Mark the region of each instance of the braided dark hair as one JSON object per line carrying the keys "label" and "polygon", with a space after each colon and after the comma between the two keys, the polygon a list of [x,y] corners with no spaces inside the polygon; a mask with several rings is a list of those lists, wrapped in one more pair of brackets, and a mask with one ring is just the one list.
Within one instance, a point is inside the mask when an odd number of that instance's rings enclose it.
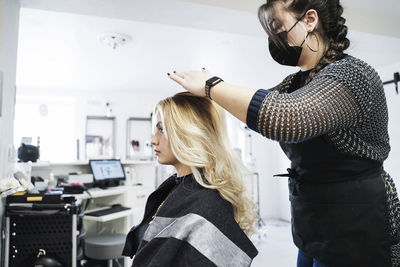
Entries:
{"label": "braided dark hair", "polygon": [[266,3],[261,6],[258,11],[258,16],[261,24],[266,32],[270,35],[273,33],[273,29],[267,20],[266,12],[273,8],[275,3],[281,1],[287,10],[295,15],[298,20],[310,9],[313,9],[317,11],[319,19],[319,25],[315,30],[329,46],[325,53],[309,75],[308,82],[314,78],[316,74],[326,66],[344,56],[344,51],[349,47],[350,43],[349,39],[347,37],[347,32],[348,28],[345,24],[346,20],[342,16],[343,12],[343,8],[338,0],[267,0]]}

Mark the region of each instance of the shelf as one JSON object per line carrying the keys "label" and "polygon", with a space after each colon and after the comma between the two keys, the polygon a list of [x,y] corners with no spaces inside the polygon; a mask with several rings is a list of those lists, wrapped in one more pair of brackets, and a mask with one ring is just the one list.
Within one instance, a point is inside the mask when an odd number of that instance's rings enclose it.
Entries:
{"label": "shelf", "polygon": [[40,161],[38,162],[27,162],[33,167],[48,167],[50,166],[50,162],[48,161]]}
{"label": "shelf", "polygon": [[77,166],[88,165],[88,161],[82,161],[64,162],[56,162],[44,161],[41,161],[37,162],[32,162],[30,163],[33,168],[38,167],[42,167],[59,166]]}
{"label": "shelf", "polygon": [[123,185],[121,186],[111,187],[106,189],[96,188],[92,188],[88,189],[89,193],[85,192],[81,194],[64,194],[63,197],[74,196],[78,199],[82,199],[83,200],[93,198],[97,198],[111,196],[122,194],[128,191],[129,187],[132,187],[130,186]]}
{"label": "shelf", "polygon": [[114,187],[111,187],[106,189],[96,188],[92,188],[88,190],[92,198],[96,198],[108,196],[117,195],[125,193],[127,190],[128,192],[128,186],[118,186]]}
{"label": "shelf", "polygon": [[100,222],[105,222],[129,216],[129,215],[133,214],[133,210],[131,208],[130,210],[126,210],[102,216],[92,216],[84,215],[84,220]]}
{"label": "shelf", "polygon": [[93,198],[105,197],[110,196],[122,194],[128,191],[128,187],[126,186],[118,186],[116,187],[111,187],[106,189],[96,188],[92,188],[88,190],[90,194],[89,196],[89,194],[85,192],[84,196],[85,194],[89,199],[91,195],[92,199]]}
{"label": "shelf", "polygon": [[123,163],[121,164],[133,164],[131,165],[136,164],[154,164],[157,162],[154,160],[125,160],[121,162]]}
{"label": "shelf", "polygon": [[[58,162],[42,161],[38,162],[30,163],[33,168],[47,167],[56,166],[81,166],[88,165],[90,161],[86,160],[81,160],[83,161],[62,162]],[[154,160],[121,160],[122,165],[133,165],[138,164],[136,165],[145,164],[154,164],[157,162]]]}

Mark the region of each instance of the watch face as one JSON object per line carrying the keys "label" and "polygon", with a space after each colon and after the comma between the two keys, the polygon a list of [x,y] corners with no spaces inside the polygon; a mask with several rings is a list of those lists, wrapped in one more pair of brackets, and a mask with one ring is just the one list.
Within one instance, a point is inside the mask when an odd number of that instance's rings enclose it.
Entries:
{"label": "watch face", "polygon": [[216,76],[213,77],[206,81],[206,85],[211,86],[212,86],[221,81],[222,80],[218,77],[214,77]]}
{"label": "watch face", "polygon": [[213,81],[212,85],[213,85],[219,82],[221,80],[219,78],[217,79],[214,81]]}

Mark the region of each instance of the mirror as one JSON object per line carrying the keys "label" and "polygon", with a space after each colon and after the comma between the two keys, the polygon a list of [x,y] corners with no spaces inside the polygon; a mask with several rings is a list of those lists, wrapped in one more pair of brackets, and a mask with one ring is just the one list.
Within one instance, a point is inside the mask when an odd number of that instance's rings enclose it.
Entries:
{"label": "mirror", "polygon": [[153,151],[151,145],[151,139],[152,135],[151,130],[151,118],[144,118],[132,117],[128,118],[126,126],[127,128],[127,141],[126,139],[127,149],[126,153],[128,159],[139,160],[148,160],[153,159],[154,155],[153,156]]}

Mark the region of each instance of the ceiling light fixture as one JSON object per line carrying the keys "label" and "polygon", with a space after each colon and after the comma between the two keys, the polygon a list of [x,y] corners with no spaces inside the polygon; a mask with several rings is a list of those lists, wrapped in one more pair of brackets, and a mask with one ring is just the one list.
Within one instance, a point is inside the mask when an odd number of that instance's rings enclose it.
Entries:
{"label": "ceiling light fixture", "polygon": [[112,48],[112,49],[116,49],[116,48],[125,44],[131,40],[132,39],[129,35],[120,33],[103,33],[105,34],[101,34],[98,36],[98,40],[102,43]]}

